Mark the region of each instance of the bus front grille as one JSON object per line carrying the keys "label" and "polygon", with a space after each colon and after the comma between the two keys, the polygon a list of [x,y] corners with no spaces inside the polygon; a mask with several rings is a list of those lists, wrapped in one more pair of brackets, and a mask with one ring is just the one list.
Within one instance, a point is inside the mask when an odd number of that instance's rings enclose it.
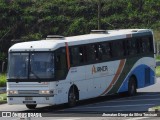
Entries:
{"label": "bus front grille", "polygon": [[18,93],[21,94],[39,94],[39,91],[37,90],[19,90]]}

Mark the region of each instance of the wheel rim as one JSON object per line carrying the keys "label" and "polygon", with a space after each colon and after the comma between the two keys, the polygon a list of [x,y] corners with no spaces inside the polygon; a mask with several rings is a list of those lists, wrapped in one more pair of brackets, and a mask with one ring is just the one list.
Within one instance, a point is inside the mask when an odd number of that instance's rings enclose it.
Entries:
{"label": "wheel rim", "polygon": [[70,93],[69,96],[69,102],[72,107],[75,103],[76,99],[76,97],[74,93]]}

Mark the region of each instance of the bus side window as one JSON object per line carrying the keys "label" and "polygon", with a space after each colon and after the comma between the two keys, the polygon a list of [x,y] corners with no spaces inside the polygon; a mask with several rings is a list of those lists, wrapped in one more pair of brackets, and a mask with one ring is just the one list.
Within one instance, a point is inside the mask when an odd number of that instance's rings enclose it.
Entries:
{"label": "bus side window", "polygon": [[78,46],[74,47],[71,47],[70,50],[70,58],[71,66],[76,66],[81,64],[84,63],[85,60],[84,55],[85,55],[84,51],[85,53],[84,48],[83,46],[77,47]]}
{"label": "bus side window", "polygon": [[94,50],[95,58],[96,61],[102,60],[102,54],[101,45],[97,43],[98,44],[94,44],[93,46]]}
{"label": "bus side window", "polygon": [[110,43],[103,43],[101,44],[102,52],[102,60],[106,60],[110,58],[111,58],[111,48]]}
{"label": "bus side window", "polygon": [[123,40],[124,53],[124,56],[130,55],[129,54],[128,41],[129,40]]}
{"label": "bus side window", "polygon": [[80,57],[79,54],[79,48],[77,47],[71,47],[70,50],[70,54],[71,62],[71,66],[73,66],[78,65],[80,61],[79,58]]}
{"label": "bus side window", "polygon": [[121,41],[114,41],[112,44],[112,53],[113,57],[123,57],[124,55],[124,49],[123,42]]}
{"label": "bus side window", "polygon": [[150,52],[150,45],[149,38],[148,37],[145,37],[141,38],[141,53],[146,53]]}
{"label": "bus side window", "polygon": [[83,46],[80,46],[79,49],[79,57],[80,63],[84,63],[85,61],[85,50]]}
{"label": "bus side window", "polygon": [[135,43],[137,43],[135,39],[133,38],[129,40],[128,40],[127,44],[128,43],[127,47],[128,46],[127,48],[129,53],[127,54],[130,55],[136,55],[137,53],[137,44]]}
{"label": "bus side window", "polygon": [[97,56],[95,56],[99,59],[97,60],[102,60],[103,51],[102,50],[102,45],[101,44],[97,44],[97,48],[96,46],[97,50]]}
{"label": "bus side window", "polygon": [[96,52],[94,44],[90,45],[92,44],[90,44],[84,47],[86,47],[86,51],[87,55],[86,53],[87,58],[87,62],[95,62],[96,60]]}
{"label": "bus side window", "polygon": [[136,38],[137,51],[137,54],[140,54],[141,52],[141,39],[140,38]]}
{"label": "bus side window", "polygon": [[66,52],[65,48],[61,48],[55,51],[55,71],[56,79],[59,80],[65,79],[68,69],[67,66]]}
{"label": "bus side window", "polygon": [[153,40],[152,37],[149,37],[150,50],[150,52],[154,52]]}

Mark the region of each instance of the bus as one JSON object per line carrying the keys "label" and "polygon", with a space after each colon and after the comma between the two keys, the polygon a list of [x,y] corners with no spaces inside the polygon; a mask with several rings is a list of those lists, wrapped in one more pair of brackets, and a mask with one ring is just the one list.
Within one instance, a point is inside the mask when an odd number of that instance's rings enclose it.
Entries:
{"label": "bus", "polygon": [[7,98],[8,104],[24,104],[29,109],[34,109],[39,104],[57,105],[59,104],[68,103],[71,107],[76,105],[77,101],[124,92],[131,96],[137,94],[137,89],[152,85],[155,83],[155,66],[156,68],[154,49],[155,51],[153,31],[149,29],[121,29],[119,30],[92,30],[90,34],[66,37],[55,35],[48,35],[46,39],[42,40],[25,42],[17,43],[10,47],[8,54],[8,64],[7,87]]}

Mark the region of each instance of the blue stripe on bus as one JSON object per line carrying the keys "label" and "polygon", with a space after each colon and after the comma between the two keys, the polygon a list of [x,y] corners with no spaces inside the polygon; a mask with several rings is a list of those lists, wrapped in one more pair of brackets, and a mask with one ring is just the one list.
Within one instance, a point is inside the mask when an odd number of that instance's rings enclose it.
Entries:
{"label": "blue stripe on bus", "polygon": [[[128,91],[128,82],[130,78],[131,75],[135,75],[137,79],[137,88],[141,88],[151,85],[155,83],[154,79],[155,77],[155,73],[151,68],[146,65],[143,64],[138,66],[133,70],[132,69],[132,73],[131,71],[120,87],[118,91],[118,93]],[[148,69],[150,69],[150,75],[147,76],[150,76],[150,83],[146,84],[145,81],[145,71],[146,67]]]}

